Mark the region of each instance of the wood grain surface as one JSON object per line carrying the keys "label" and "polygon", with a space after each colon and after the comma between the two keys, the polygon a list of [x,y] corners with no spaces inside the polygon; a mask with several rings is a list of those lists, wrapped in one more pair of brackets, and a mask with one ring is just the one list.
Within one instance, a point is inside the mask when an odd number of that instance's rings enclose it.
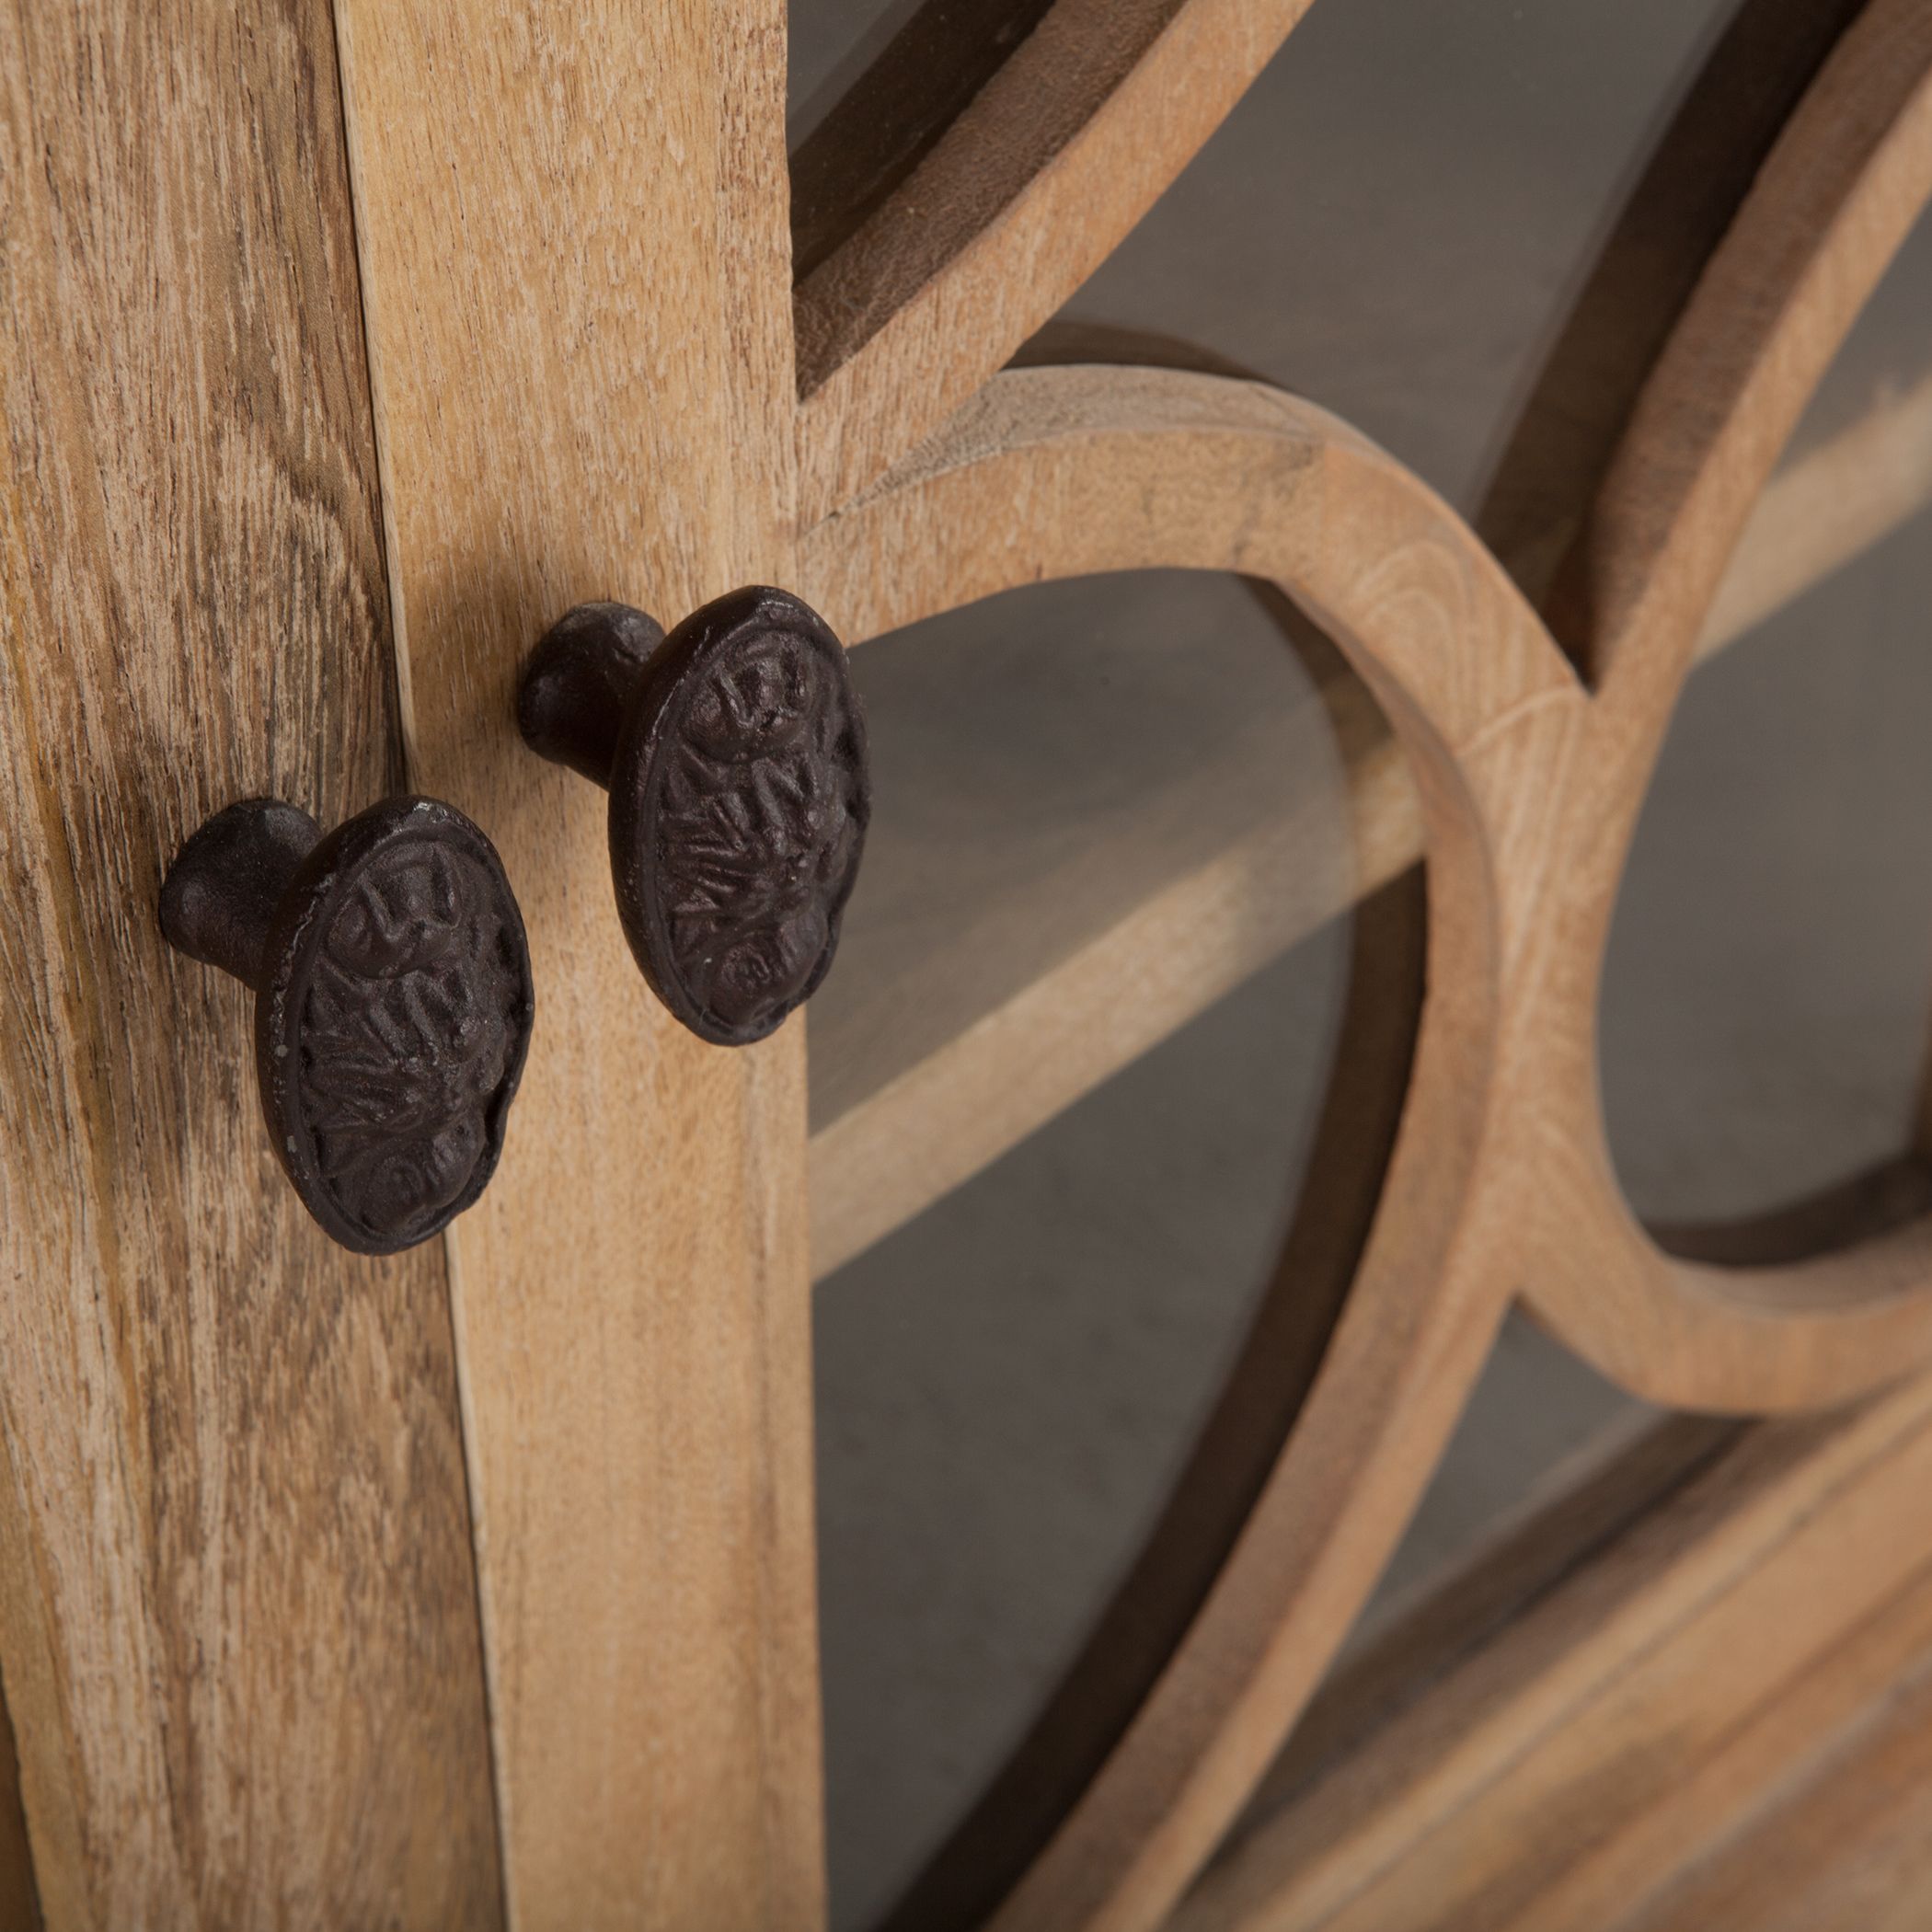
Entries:
{"label": "wood grain surface", "polygon": [[[1248,384],[1116,370],[1016,371],[995,378],[933,439],[870,485],[857,465],[828,493],[857,492],[800,545],[808,591],[855,639],[1043,575],[1180,564],[1264,574],[1337,633],[1410,761],[1426,834],[1431,891],[1430,986],[1410,1107],[1362,1272],[1304,1412],[1228,1565],[1132,1727],[995,1923],[1122,1926],[1155,1923],[1306,1695],[1312,1657],[1330,1654],[1359,1602],[1361,1579],[1340,1549],[1383,1536],[1468,1387],[1467,1338],[1492,1334],[1497,1297],[1521,1286],[1570,1320],[1569,1329],[1617,1380],[1659,1398],[1748,1410],[1830,1402],[1887,1382],[1932,1346],[1926,1222],[1843,1256],[1755,1272],[1677,1264],[1641,1246],[1602,1146],[1595,1084],[1595,980],[1626,842],[1675,696],[1700,638],[1733,626],[1749,603],[1711,617],[1719,584],[1800,410],[1926,197],[1928,14],[1919,0],[1880,0],[1864,12],[1810,86],[1674,327],[1664,304],[1662,357],[1553,598],[1556,636],[1495,588],[1461,525],[1402,493],[1340,426]],[[1432,1291],[1377,1277],[1376,1239],[1403,1225],[1413,1244],[1432,1212],[1446,1213],[1444,1245],[1409,1265],[1441,1270]],[[1457,1056],[1479,1112],[1461,1124],[1432,1112],[1440,1052]],[[1598,698],[1565,676],[1558,638],[1608,682]],[[895,364],[932,389],[932,371],[914,348]],[[1088,1014],[1075,1004],[1044,1030],[1077,1034]],[[1637,1296],[1650,1302],[1640,1339],[1623,1310]],[[1348,1389],[1351,1433],[1326,1405]],[[1397,1384],[1408,1394],[1399,1422],[1382,1405]]]}
{"label": "wood grain surface", "polygon": [[[1641,1243],[1601,1146],[1593,1052],[1595,978],[1628,826],[1721,578],[1800,411],[1932,185],[1932,17],[1915,0],[1880,0],[1837,49],[1792,120],[1667,348],[1555,601],[1572,627],[1581,610],[1627,652],[1577,652],[1612,671],[1598,697],[1572,680],[1551,632],[1497,586],[1494,562],[1454,516],[1332,420],[1256,385],[1199,375],[1113,369],[1021,370],[998,377],[946,430],[804,539],[799,562],[810,592],[854,638],[1042,576],[1176,564],[1265,575],[1331,630],[1381,706],[1411,765],[1426,832],[1431,898],[1430,985],[1411,1102],[1363,1269],[1323,1371],[1236,1551],[1135,1722],[996,1920],[1005,1926],[1148,1924],[1178,1889],[1308,1687],[1260,1655],[1330,1653],[1360,1597],[1333,1623],[1314,1607],[1331,1586],[1346,1598],[1362,1581],[1342,1558],[1312,1549],[1317,1495],[1351,1490],[1350,1533],[1369,1540],[1407,1512],[1407,1457],[1432,1459],[1473,1371],[1450,1335],[1491,1334],[1504,1283],[1597,1294],[1582,1334],[1609,1373],[1645,1394],[1746,1411],[1823,1402],[1878,1386],[1923,1357],[1932,1335],[1925,1221],[1849,1253],[1755,1272],[1652,1259],[1640,1277],[1628,1251]],[[1369,1310],[1402,1290],[1375,1277],[1376,1236],[1447,1212],[1437,1281],[1404,1319]],[[1469,1055],[1460,1075],[1480,1112],[1459,1128],[1431,1115],[1439,1053]],[[1597,1287],[1604,1272],[1663,1305],[1639,1338]],[[1351,1455],[1337,1448],[1325,1402],[1346,1385],[1356,1408]],[[1379,1450],[1365,1446],[1386,1390],[1403,1382],[1409,1400]],[[1295,1583],[1256,1601],[1257,1571],[1280,1589],[1294,1547]],[[1475,1255],[1494,1273],[1484,1290],[1464,1273]],[[1301,1518],[1291,1532],[1273,1512],[1291,1494]],[[1379,1338],[1353,1358],[1359,1321]]]}
{"label": "wood grain surface", "polygon": [[1632,407],[1770,151],[1834,45],[1866,0],[1738,0],[1627,191],[1517,416],[1475,519],[1478,530],[1538,604],[1588,513],[1627,424]]}
{"label": "wood grain surface", "polygon": [[523,905],[540,999],[535,1037],[503,1161],[488,1196],[450,1234],[510,1904],[519,1926],[810,1927],[822,1905],[801,1024],[745,1051],[704,1045],[654,1001],[626,949],[613,903],[603,792],[525,750],[512,717],[519,663],[544,630],[576,602],[617,597],[676,622],[699,602],[746,582],[790,583],[793,381],[784,168],[782,6],[543,6],[531,0],[343,0],[338,10],[412,776],[489,825]]}
{"label": "wood grain surface", "polygon": [[810,523],[848,500],[968,399],[1073,293],[1186,165],[1308,8],[1304,0],[1058,0],[895,190],[798,288],[799,512]]}
{"label": "wood grain surface", "polygon": [[[1870,0],[1794,112],[1688,299],[1679,236],[1646,313],[1662,354],[1590,510],[1535,536],[1550,624],[1445,504],[1340,420],[1253,382],[1120,368],[996,372],[1150,204],[1304,13],[1307,0],[1057,0],[948,120],[899,148],[794,289],[783,143],[784,6],[337,0],[277,0],[239,24],[169,3],[146,13],[11,6],[0,19],[0,270],[6,318],[0,942],[12,1003],[0,1090],[0,1650],[40,1903],[51,1925],[387,1923],[813,1928],[824,1920],[815,1633],[803,1025],[744,1052],[702,1046],[650,999],[612,911],[603,797],[517,742],[512,698],[523,653],[570,604],[616,596],[671,620],[746,581],[796,586],[854,639],[1045,575],[1174,566],[1265,577],[1335,638],[1360,678],[1351,742],[1385,801],[1357,820],[1359,891],[1427,852],[1428,976],[1410,1085],[1351,1289],[1303,1332],[1241,1527],[1138,1710],[1115,1727],[995,1926],[1124,1932],[1167,1914],[1261,1777],[1376,1580],[1518,1293],[1609,1374],[1658,1399],[1760,1410],[1865,1393],[1932,1350],[1932,1224],[1783,1270],[1670,1260],[1630,1221],[1600,1140],[1593,1020],[1604,929],[1650,765],[1694,651],[1796,585],[1794,526],[1850,555],[1891,513],[1829,477],[1773,531],[1771,590],[1719,591],[1792,422],[1932,184],[1932,7]],[[523,903],[540,994],[536,1041],[496,1184],[435,1254],[352,1262],[300,1217],[255,1121],[240,991],[163,953],[152,898],[172,847],[214,805],[270,790],[334,819],[397,782],[406,775],[486,824]],[[1733,1819],[1738,1777],[1785,1732],[1735,1722],[1767,1670],[1794,1684],[1841,1633],[1843,1604],[1889,1604],[1887,1636],[1818,1679],[1827,1730],[1921,1637],[1915,1557],[1881,1534],[1924,1489],[1925,1419],[1903,1396],[1773,1463],[1765,1496],[1659,1585],[1656,1696],[1681,1699],[1708,1809],[1630,1808],[1551,1883],[1578,1925],[1679,1855],[1693,1819]],[[1213,867],[879,1090],[914,1119],[964,1103],[975,1130],[937,1157],[845,1128],[822,1254],[850,1252],[1156,1039],[1254,955],[1254,856],[1234,842]],[[1749,1618],[1681,1595],[1690,1573],[1722,1593],[1724,1558],[1843,1580],[1748,1657]],[[1588,1732],[1534,1733],[1543,1784],[1490,1763],[1501,1846],[1594,1768]],[[1507,1747],[1590,1679],[1587,1640],[1466,1746]],[[1779,86],[1795,92],[1828,17],[1757,0]],[[1401,1866],[1376,1928],[1423,1924],[1471,1875]],[[1922,488],[1915,397],[1867,447]],[[1735,155],[1685,232],[1716,235],[1748,173]],[[1020,1084],[1039,1038],[1067,1043],[1061,1073]],[[1604,1734],[1639,1752],[1649,1710],[1618,1708]],[[1585,423],[1593,480],[1615,409]]]}
{"label": "wood grain surface", "polygon": [[0,958],[8,1006],[0,1081],[0,1649],[41,1903],[49,1926],[494,1924],[500,1913],[481,1661],[444,1269],[437,1248],[376,1262],[338,1249],[305,1215],[269,1149],[255,1090],[248,995],[162,945],[155,904],[164,865],[201,817],[239,796],[280,794],[334,823],[400,778],[349,196],[328,6],[291,0],[251,9],[8,6],[0,17],[0,410],[8,440],[0,518]]}
{"label": "wood grain surface", "polygon": [[[1417,1698],[1235,1838],[1173,1922],[1186,1932],[1609,1932],[1628,1923],[1689,1926],[1755,1927],[1765,1920],[1716,1909],[1727,1887],[1697,1882],[1701,1857],[1787,1792],[1829,1771],[1836,1741],[1884,1705],[1889,1684],[1922,1666],[1932,1639],[1923,1544],[1898,1532],[1932,1469],[1932,1388],[1921,1380],[1846,1416],[1752,1428],[1658,1506],[1608,1536],[1509,1620],[1471,1645]],[[1743,1861],[1719,1860],[1735,1886]]]}
{"label": "wood grain surface", "polygon": [[[1672,1871],[1672,1880],[1618,1922],[1617,1932],[1699,1932],[1715,1926],[1751,1926],[1754,1932],[1918,1932],[1932,1917],[1932,1578],[1923,1569],[1889,1602],[1880,1606],[1740,1737],[1729,1774],[1755,1801],[1718,1811],[1724,1825],[1702,1856]],[[1686,1795],[1697,1818],[1711,1817],[1712,1777]]]}

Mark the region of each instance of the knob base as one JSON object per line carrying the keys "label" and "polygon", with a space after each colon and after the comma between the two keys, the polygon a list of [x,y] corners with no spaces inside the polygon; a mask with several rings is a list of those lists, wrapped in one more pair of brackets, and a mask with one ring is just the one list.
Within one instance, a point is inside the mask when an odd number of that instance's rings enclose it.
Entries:
{"label": "knob base", "polygon": [[300,865],[321,838],[320,827],[306,812],[282,802],[260,799],[237,801],[211,817],[182,846],[165,878],[160,897],[160,923],[165,938],[180,952],[227,972],[259,992],[266,977],[269,932],[279,903]]}
{"label": "knob base", "polygon": [[610,787],[621,734],[643,687],[651,658],[665,639],[661,627],[645,613],[620,603],[592,603],[574,607],[544,636],[527,661],[519,692],[518,722],[524,742],[540,755],[571,768],[605,788]]}

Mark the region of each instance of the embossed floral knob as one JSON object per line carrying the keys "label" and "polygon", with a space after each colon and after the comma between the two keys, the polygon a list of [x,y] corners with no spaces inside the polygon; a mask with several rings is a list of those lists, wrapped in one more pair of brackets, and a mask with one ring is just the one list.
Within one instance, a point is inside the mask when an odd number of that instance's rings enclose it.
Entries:
{"label": "embossed floral knob", "polygon": [[618,912],[634,955],[650,983],[676,1018],[709,1042],[741,1046],[765,1037],[817,989],[831,966],[863,847],[871,802],[862,709],[839,641],[814,611],[784,591],[751,586],[707,603],[666,635],[650,615],[620,603],[585,604],[569,612],[539,642],[525,669],[519,697],[519,727],[531,748],[610,788],[609,840]]}
{"label": "embossed floral knob", "polygon": [[213,816],[182,846],[161,888],[163,934],[179,950],[236,975],[256,991],[255,1040],[259,1092],[272,1144],[305,1206],[330,1236],[362,1254],[396,1253],[434,1235],[479,1196],[497,1163],[533,1027],[534,994],[523,922],[496,852],[480,830],[454,808],[425,798],[386,799],[326,835],[304,811],[270,799],[241,800]]}

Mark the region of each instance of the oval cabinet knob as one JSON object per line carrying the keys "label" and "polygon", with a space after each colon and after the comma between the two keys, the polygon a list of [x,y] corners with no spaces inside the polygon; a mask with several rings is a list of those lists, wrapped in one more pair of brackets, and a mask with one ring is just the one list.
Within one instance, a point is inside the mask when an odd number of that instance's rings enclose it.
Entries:
{"label": "oval cabinet knob", "polygon": [[705,604],[667,635],[649,615],[619,603],[585,604],[569,612],[540,640],[526,667],[519,695],[519,728],[532,749],[609,788],[609,844],[618,913],[632,951],[652,990],[684,1025],[710,1042],[742,1046],[767,1036],[817,989],[833,963],[844,909],[856,880],[870,811],[870,789],[862,708],[839,639],[810,607],[782,590],[751,586]]}
{"label": "oval cabinet knob", "polygon": [[213,816],[182,846],[162,886],[162,932],[178,949],[234,974],[255,990],[255,1047],[260,1099],[273,1146],[306,1208],[335,1240],[362,1254],[395,1253],[432,1236],[478,1197],[496,1166],[533,1028],[534,993],[523,921],[496,852],[481,830],[454,808],[426,798],[385,799],[326,835],[305,811],[277,800],[241,800]]}

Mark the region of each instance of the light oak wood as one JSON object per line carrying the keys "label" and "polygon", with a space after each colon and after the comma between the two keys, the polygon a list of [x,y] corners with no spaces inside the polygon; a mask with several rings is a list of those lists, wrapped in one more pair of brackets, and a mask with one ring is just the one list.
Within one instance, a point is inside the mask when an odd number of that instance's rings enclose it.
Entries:
{"label": "light oak wood", "polygon": [[1373,1748],[1386,1726],[1429,1696],[1476,1651],[1497,1642],[1551,1593],[1738,1445],[1755,1425],[1712,1418],[1667,1417],[1631,1408],[1553,1466],[1541,1470],[1520,1504],[1491,1519],[1466,1552],[1423,1580],[1366,1639],[1359,1625],[1251,1800],[1234,1840],[1282,1812],[1351,1757]]}
{"label": "light oak wood", "polygon": [[[1174,817],[1225,827],[1225,846],[1203,865],[1162,881],[1112,926],[1059,941],[1055,961],[1015,994],[979,995],[971,964],[976,933],[956,936],[924,967],[895,960],[891,998],[948,1032],[941,1045],[907,1063],[901,1037],[859,998],[844,1006],[835,1036],[814,1016],[814,1052],[834,1065],[846,1103],[813,1133],[810,1147],[813,1275],[822,1276],[903,1225],[1259,970],[1422,856],[1421,815],[1407,765],[1359,682],[1339,666],[1316,701],[1347,767],[1357,864],[1347,879],[1305,863],[1333,809],[1317,774],[1302,781],[1303,801],[1284,813],[1275,776],[1283,751],[1312,721],[1270,715],[1174,794],[1149,794],[1144,804],[1149,824]],[[1708,658],[1876,546],[1932,504],[1932,377],[1924,379],[1779,472],[1754,509],[1696,645],[1696,661]],[[1046,882],[1028,891],[1036,925],[1073,899]],[[1121,828],[1110,844],[1130,857],[1145,843]],[[1101,852],[1081,855],[1082,869],[1109,861]]]}
{"label": "light oak wood", "polygon": [[[1300,1926],[1380,1932],[1573,1932],[1622,1926],[1640,1901],[1668,1893],[1713,1840],[1720,1841],[1806,1765],[1932,1642],[1925,1549],[1898,1530],[1932,1472],[1932,1389],[1918,1382],[1846,1418],[1754,1429],[1661,1508],[1615,1535],[1521,1616],[1487,1638],[1421,1696],[1234,1841],[1173,1920],[1178,1932],[1288,1931]],[[1754,1916],[1716,1914],[1683,1924],[1756,1926]]]}
{"label": "light oak wood", "polygon": [[[6,172],[7,506],[7,956],[28,1020],[7,1041],[7,1302],[0,1400],[0,1643],[42,1898],[53,1924],[301,1916],[487,1923],[500,1909],[481,1726],[485,1661],[507,1906],[517,1925],[816,1926],[823,1916],[813,1616],[803,1027],[742,1054],[698,1046],[649,1000],[612,918],[600,798],[516,744],[511,701],[523,652],[569,603],[618,595],[671,617],[744,581],[795,583],[857,638],[1042,576],[1173,565],[1267,577],[1335,636],[1363,684],[1328,686],[1362,766],[1357,891],[1427,856],[1429,975],[1408,1096],[1360,1242],[1327,1241],[1320,1309],[1246,1358],[1252,1511],[1194,1542],[1214,1581],[1169,1580],[1157,1677],[995,1920],[999,1926],[1146,1926],[1167,1913],[1255,1787],[1374,1583],[1518,1292],[1626,1384],[1666,1399],[1770,1409],[1866,1392],[1932,1350],[1932,1223],[1776,1270],[1669,1260],[1628,1218],[1600,1139],[1593,1024],[1604,927],[1649,769],[1698,638],[1744,621],[1719,585],[1796,414],[1932,183],[1932,7],[1872,0],[1791,119],[1676,328],[1542,619],[1465,524],[1409,474],[1320,409],[1221,375],[997,369],[1150,204],[1300,17],[1307,0],[1059,0],[886,198],[793,287],[784,202],[782,6],[542,7],[528,0],[348,0],[255,23],[6,17]],[[544,1007],[498,1182],[435,1259],[350,1265],[297,1222],[235,1090],[239,1000],[161,958],[147,914],[158,864],[203,810],[247,788],[342,811],[376,785],[393,721],[414,783],[462,803],[497,836],[529,918]],[[822,1253],[849,1252],[1148,1043],[1256,956],[1256,855],[1238,841],[926,1063],[878,1088],[920,1118],[963,1096],[980,1136],[928,1162],[847,1129]],[[1773,1457],[1765,1504],[1683,1565],[1722,1594],[1725,1550],[1768,1574],[1843,1576],[1840,1599],[1900,1604],[1891,1638],[1827,1665],[1841,1623],[1813,1604],[1752,1662],[1736,1604],[1654,1626],[1719,1819],[1797,1722],[1732,1748],[1737,1699],[1819,1673],[1807,1724],[1843,1725],[1920,1634],[1908,1553],[1883,1535],[1926,1478],[1922,1420],[1888,1407]],[[1641,1870],[1684,1864],[1683,1820],[1647,1811],[1564,1868],[1564,1906],[1587,1916]],[[373,410],[362,389],[340,138],[346,125]],[[1801,1461],[1843,1479],[1800,1521],[1780,1471]],[[1840,549],[1880,526],[1837,481],[1824,490]],[[455,1459],[447,1295],[453,1308],[474,1525]],[[1563,1731],[1551,1764],[1588,1767],[1590,1739]],[[383,654],[392,612],[399,715],[389,712]],[[1617,1710],[1610,1734],[1641,1743],[1648,1710]],[[1069,1047],[1033,1078],[1040,1029]]]}
{"label": "light oak wood", "polygon": [[1629,420],[1632,407],[1771,149],[1863,0],[1740,0],[1724,20],[1611,220],[1501,449],[1474,523],[1534,601],[1542,604],[1555,570],[1586,519]]}
{"label": "light oak wood", "polygon": [[544,628],[577,601],[616,596],[676,620],[700,601],[748,581],[791,582],[793,374],[785,209],[782,5],[554,7],[525,0],[341,0],[338,12],[412,776],[490,827],[524,909],[542,1004],[520,1104],[492,1190],[450,1235],[509,1895],[518,1926],[811,1927],[822,1915],[800,1025],[742,1052],[703,1045],[652,1000],[626,949],[613,906],[603,794],[528,753],[512,723],[518,664]]}
{"label": "light oak wood", "polygon": [[254,9],[10,6],[0,11],[0,955],[9,1007],[0,1058],[0,1649],[41,1908],[48,1926],[492,1925],[501,1917],[484,1695],[444,1268],[438,1249],[375,1262],[337,1249],[304,1213],[268,1147],[255,1089],[248,994],[163,946],[155,919],[161,869],[204,815],[240,796],[279,793],[334,823],[400,779],[347,174],[328,6],[295,1]]}
{"label": "light oak wood", "polygon": [[1210,135],[1306,10],[1309,0],[1058,0],[888,200],[801,282],[798,290],[799,511],[810,523],[848,500],[967,400],[1097,268]]}

